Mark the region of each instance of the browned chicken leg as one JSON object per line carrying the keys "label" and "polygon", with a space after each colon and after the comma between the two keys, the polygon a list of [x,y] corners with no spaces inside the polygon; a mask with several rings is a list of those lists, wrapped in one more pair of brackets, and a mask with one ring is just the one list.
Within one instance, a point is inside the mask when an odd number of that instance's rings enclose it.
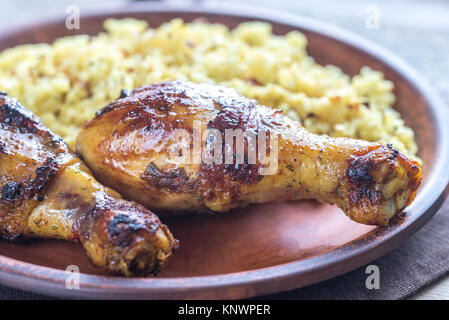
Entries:
{"label": "browned chicken leg", "polygon": [[[259,104],[238,94],[234,90],[212,85],[176,81],[151,85],[134,90],[130,95],[125,95],[98,112],[94,119],[86,123],[77,140],[77,150],[100,181],[118,190],[125,196],[156,210],[189,211],[223,211],[253,203],[311,198],[340,206],[351,219],[366,224],[387,225],[390,219],[405,208],[414,198],[421,179],[421,170],[418,163],[408,158],[389,145],[342,138],[332,138],[309,133],[299,124],[282,115],[280,111]],[[255,150],[271,151],[269,158],[259,157],[254,161]],[[238,128],[243,132],[243,143],[237,144]],[[253,145],[261,137],[268,137],[265,144]],[[229,130],[237,137],[226,140]],[[198,135],[207,129],[207,134]],[[212,148],[218,143],[220,148]],[[234,159],[230,163],[228,156]]]}
{"label": "browned chicken leg", "polygon": [[158,217],[142,206],[122,199],[119,194],[97,182],[80,159],[71,152],[65,143],[42,124],[37,117],[23,107],[15,100],[2,93],[0,99],[0,186],[1,190],[0,209],[0,239],[13,240],[24,238],[53,238],[81,242],[93,263],[111,273],[126,275],[144,275],[157,272],[178,244],[165,225],[161,223]]}

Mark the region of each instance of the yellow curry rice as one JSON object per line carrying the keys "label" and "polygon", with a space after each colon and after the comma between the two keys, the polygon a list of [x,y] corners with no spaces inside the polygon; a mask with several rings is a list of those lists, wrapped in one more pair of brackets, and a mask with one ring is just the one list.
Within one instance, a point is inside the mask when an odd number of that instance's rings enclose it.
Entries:
{"label": "yellow curry rice", "polygon": [[280,108],[290,117],[301,121],[306,128],[315,133],[388,142],[410,155],[416,155],[417,149],[413,131],[405,125],[399,114],[392,107],[396,97],[392,94],[393,83],[383,78],[383,74],[366,67],[362,68],[359,74],[351,78],[335,66],[320,66],[306,53],[307,40],[301,32],[293,31],[283,36],[273,35],[270,23],[244,22],[232,31],[222,24],[209,24],[201,21],[188,23],[175,19],[155,29],[149,28],[146,22],[132,19],[108,20],[104,22],[105,32],[93,37],[85,35],[61,38],[50,44],[39,44],[25,45],[6,50],[0,54],[0,89],[17,98],[40,117],[52,129],[73,146],[78,132],[85,121],[93,117],[96,111],[118,97],[122,88],[130,89],[155,82],[175,79],[214,83],[232,87],[244,95],[272,107]]}

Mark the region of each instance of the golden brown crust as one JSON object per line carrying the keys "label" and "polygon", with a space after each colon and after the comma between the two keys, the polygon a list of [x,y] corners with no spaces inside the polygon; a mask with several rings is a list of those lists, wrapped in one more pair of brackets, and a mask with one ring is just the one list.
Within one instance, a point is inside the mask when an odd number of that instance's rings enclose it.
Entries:
{"label": "golden brown crust", "polygon": [[[157,274],[165,264],[168,257],[178,248],[178,241],[174,239],[167,227],[153,214],[148,214],[148,210],[138,204],[131,202],[106,196],[93,207],[79,213],[74,226],[83,242],[87,241],[102,244],[93,251],[88,250],[89,256],[106,270],[111,273],[129,276],[145,276],[151,274]],[[101,254],[97,251],[101,249]]]}
{"label": "golden brown crust", "polygon": [[[262,111],[256,101],[245,98],[238,94],[234,90],[221,87],[204,85],[199,87],[189,83],[177,81],[151,85],[136,89],[129,95],[124,96],[99,111],[93,121],[86,122],[84,129],[88,130],[93,124],[97,125],[92,130],[101,140],[96,148],[97,155],[103,158],[106,166],[118,171],[126,171],[125,163],[134,163],[154,156],[158,145],[168,144],[170,136],[176,129],[183,129],[192,136],[194,121],[199,121],[204,128],[220,130],[223,142],[225,136],[224,129],[267,130],[275,124],[274,119],[272,124],[265,121],[281,112],[264,107]],[[242,165],[226,164],[223,153],[221,164],[209,164],[205,163],[181,167],[159,166],[157,162],[149,161],[143,165],[138,184],[145,192],[145,199],[137,198],[139,202],[150,206],[165,196],[166,192],[185,194],[194,192],[197,199],[207,199],[212,202],[219,196],[228,198],[238,203],[242,184],[251,185],[257,183],[262,177],[259,173],[260,163],[248,164],[247,160]],[[123,186],[130,186],[125,179],[108,180],[109,175],[96,171],[106,184],[121,189],[125,196],[131,197]],[[101,132],[97,132],[99,123],[115,123],[114,127],[101,128]],[[79,147],[92,139],[79,135]],[[201,205],[188,207],[189,211],[209,209]],[[112,141],[128,141],[133,137],[137,138],[128,145],[117,144]],[[170,158],[166,149],[158,154],[158,158]],[[128,189],[131,193],[135,192],[135,187]],[[246,154],[248,146],[247,141],[244,146]],[[154,209],[165,209],[156,205]],[[87,159],[89,156],[80,151]],[[134,180],[129,184],[135,184]]]}
{"label": "golden brown crust", "polygon": [[[419,164],[415,161],[408,159],[391,145],[378,145],[357,151],[348,161],[348,168],[342,186],[338,191],[345,199],[348,215],[354,219],[369,224],[388,225],[388,221],[391,217],[383,216],[382,207],[383,201],[392,199],[395,200],[399,196],[405,197],[402,204],[395,204],[395,210],[391,214],[393,216],[399,213],[404,207],[409,205],[416,195],[418,187],[421,181],[421,170]],[[386,198],[384,195],[385,191],[382,187],[394,179],[402,178],[406,183],[395,191],[395,193]],[[405,196],[400,194],[406,192]]]}
{"label": "golden brown crust", "polygon": [[[77,149],[100,180],[106,184],[118,190],[126,197],[134,200],[152,209],[178,211],[224,211],[253,203],[311,198],[338,205],[354,220],[365,223],[385,225],[394,214],[400,212],[413,198],[421,178],[419,164],[381,143],[370,143],[357,140],[314,135],[308,132],[299,124],[282,115],[281,111],[257,104],[255,100],[245,98],[232,89],[206,84],[173,81],[155,84],[139,88],[115,101],[99,112],[94,119],[86,123],[77,140]],[[270,165],[259,160],[249,161],[250,140],[258,139],[265,134],[266,150],[278,151],[275,171],[268,175],[260,173]],[[226,129],[243,131],[243,163],[227,162],[225,158],[226,144]],[[197,141],[203,151],[212,143],[221,137],[222,153],[212,162],[192,160],[195,149],[195,131],[200,123],[200,130],[209,132]],[[176,130],[184,130],[182,136],[188,137],[189,156],[174,160],[170,153],[180,143],[172,139]],[[230,150],[233,156],[239,152],[235,142]],[[213,129],[219,136],[210,136]],[[372,172],[382,170],[381,174]]]}
{"label": "golden brown crust", "polygon": [[[14,240],[20,238],[25,230],[28,216],[35,206],[44,199],[45,192],[60,169],[71,161],[73,157],[69,151],[67,145],[59,138],[50,133],[29,111],[24,108],[14,99],[9,97],[5,94],[0,94],[0,101],[0,174],[1,195],[0,204],[0,237],[9,240]],[[29,150],[29,146],[33,146],[33,150]]]}
{"label": "golden brown crust", "polygon": [[37,117],[23,107],[14,99],[2,93],[0,102],[0,238],[7,240],[36,237],[64,239],[82,243],[93,263],[111,273],[127,275],[146,275],[158,271],[178,245],[166,226],[162,224],[158,217],[142,206],[122,199],[118,193],[99,184],[80,160],[59,137],[55,135],[42,124]]}

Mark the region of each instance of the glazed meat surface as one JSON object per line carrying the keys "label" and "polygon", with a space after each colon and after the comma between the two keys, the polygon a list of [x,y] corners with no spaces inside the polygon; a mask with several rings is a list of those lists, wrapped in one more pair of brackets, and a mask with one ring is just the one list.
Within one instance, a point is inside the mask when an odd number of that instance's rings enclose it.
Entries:
{"label": "glazed meat surface", "polygon": [[136,89],[130,93],[125,92],[115,101],[98,112],[94,119],[87,122],[77,138],[77,150],[100,181],[117,190],[125,197],[136,201],[151,209],[171,212],[194,211],[225,211],[255,203],[304,199],[314,199],[339,206],[352,219],[361,223],[385,226],[394,215],[402,211],[414,198],[421,179],[420,165],[388,145],[343,138],[332,138],[309,133],[298,123],[289,119],[278,110],[261,105],[238,94],[234,90],[213,85],[174,81],[150,85]]}
{"label": "glazed meat surface", "polygon": [[93,264],[111,273],[128,276],[135,275],[145,275],[158,271],[178,244],[165,225],[161,223],[158,217],[142,206],[124,199],[116,192],[102,185],[93,178],[90,171],[59,137],[55,135],[41,123],[39,119],[13,99],[1,92],[0,101],[0,239],[11,241],[28,238],[52,238],[80,242],[84,247]]}

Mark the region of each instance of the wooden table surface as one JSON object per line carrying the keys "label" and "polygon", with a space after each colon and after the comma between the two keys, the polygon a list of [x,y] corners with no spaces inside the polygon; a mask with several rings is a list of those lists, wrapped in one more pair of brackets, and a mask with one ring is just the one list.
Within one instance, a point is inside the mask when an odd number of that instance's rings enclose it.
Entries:
{"label": "wooden table surface", "polygon": [[[413,0],[380,1],[366,0],[320,0],[316,1],[264,0],[244,0],[245,4],[262,6],[282,10],[307,16],[336,25],[361,35],[383,45],[402,57],[420,71],[435,87],[439,92],[449,106],[449,2],[444,0],[431,0],[427,1]],[[44,15],[64,14],[66,7],[71,4],[75,4],[80,8],[82,16],[83,11],[93,7],[126,3],[126,0],[42,0],[38,1],[18,0],[2,0],[2,19],[0,19],[0,27],[15,23],[24,22],[30,19],[37,19]],[[449,276],[418,292],[412,299],[449,299]],[[366,23],[369,13],[378,10],[379,14],[379,28],[368,28]],[[184,0],[165,1],[171,3],[191,3],[195,1]],[[215,3],[221,1],[213,0],[205,0],[206,3]],[[241,3],[244,1],[227,1],[227,3]]]}

